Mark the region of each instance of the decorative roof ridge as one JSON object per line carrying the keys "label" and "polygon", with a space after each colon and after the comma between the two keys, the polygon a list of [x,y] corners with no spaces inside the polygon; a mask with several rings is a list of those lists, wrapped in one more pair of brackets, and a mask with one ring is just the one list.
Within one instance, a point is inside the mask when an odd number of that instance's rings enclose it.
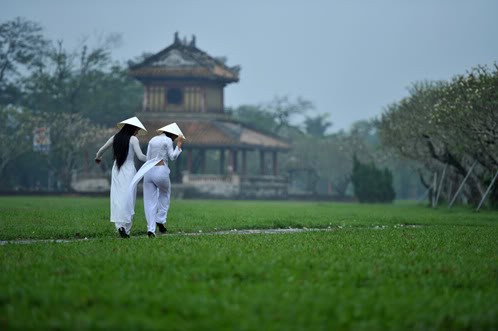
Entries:
{"label": "decorative roof ridge", "polygon": [[193,34],[191,40],[188,44],[185,37],[182,42],[178,36],[178,32],[175,32],[174,37],[174,42],[170,45],[160,51],[159,52],[148,57],[139,63],[130,66],[130,69],[133,70],[148,66],[151,63],[159,59],[165,54],[174,49],[178,49],[187,52],[182,52],[182,55],[186,56],[197,63],[200,66],[208,65],[211,69],[216,64],[227,70],[236,76],[239,74],[241,67],[237,65],[230,67],[227,65],[219,58],[211,56],[206,52],[200,49],[196,45],[196,38]]}

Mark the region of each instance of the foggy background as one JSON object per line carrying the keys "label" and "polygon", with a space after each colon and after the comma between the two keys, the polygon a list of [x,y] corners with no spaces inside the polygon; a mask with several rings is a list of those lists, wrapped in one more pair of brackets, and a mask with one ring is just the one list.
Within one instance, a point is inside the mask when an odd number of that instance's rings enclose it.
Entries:
{"label": "foggy background", "polygon": [[226,56],[228,66],[241,65],[240,83],[228,85],[225,91],[225,106],[230,107],[270,101],[275,95],[305,98],[313,102],[317,113],[331,113],[330,119],[333,123],[330,132],[349,128],[354,121],[378,116],[385,106],[406,96],[408,86],[414,82],[425,80],[447,80],[457,74],[463,74],[478,64],[492,65],[498,57],[498,2],[491,0],[462,1],[458,0],[432,1],[240,1],[165,1],[97,0],[75,1],[51,0],[0,0],[0,21],[7,21],[19,16],[40,23],[44,29],[44,35],[53,40],[61,39],[68,48],[75,49],[86,36],[91,42],[110,33],[121,34],[121,42],[112,52],[113,58],[121,64],[146,52],[155,53],[172,44],[175,31],[189,40],[195,34],[198,47],[213,56]]}

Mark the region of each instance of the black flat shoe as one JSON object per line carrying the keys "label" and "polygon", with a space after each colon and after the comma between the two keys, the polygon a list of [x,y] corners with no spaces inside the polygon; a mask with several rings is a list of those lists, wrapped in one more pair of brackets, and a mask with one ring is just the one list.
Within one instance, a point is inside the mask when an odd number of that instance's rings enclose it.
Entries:
{"label": "black flat shoe", "polygon": [[130,237],[126,232],[124,228],[125,227],[120,227],[118,230],[119,234],[121,238],[130,238]]}
{"label": "black flat shoe", "polygon": [[156,223],[157,226],[161,234],[162,233],[166,233],[167,231],[166,226],[165,228],[164,224],[160,223]]}
{"label": "black flat shoe", "polygon": [[155,238],[156,237],[154,233],[150,231],[148,231],[147,234],[149,238]]}

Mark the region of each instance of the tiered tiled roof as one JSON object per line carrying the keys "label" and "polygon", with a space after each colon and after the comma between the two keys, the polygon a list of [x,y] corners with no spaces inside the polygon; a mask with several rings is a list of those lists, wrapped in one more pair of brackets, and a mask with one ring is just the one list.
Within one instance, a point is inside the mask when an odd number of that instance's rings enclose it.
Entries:
{"label": "tiered tiled roof", "polygon": [[[139,140],[146,142],[158,133],[155,130],[175,121],[187,138],[186,145],[195,148],[224,148],[253,149],[279,151],[289,150],[291,146],[280,138],[270,133],[265,133],[244,124],[232,120],[221,111],[215,113],[192,112],[184,111],[175,113],[169,112],[144,112],[137,115],[149,131],[148,135]],[[194,82],[205,80],[209,80],[226,84],[239,81],[240,66],[228,67],[223,59],[215,58],[197,48],[195,44],[195,37],[188,43],[179,39],[176,32],[174,43],[158,53],[147,58],[139,64],[130,66],[130,74],[141,81],[159,79],[165,81],[173,81],[183,79],[188,79]]]}
{"label": "tiered tiled roof", "polygon": [[130,74],[138,79],[145,79],[165,77],[172,79],[176,78],[181,79],[192,77],[197,79],[201,78],[219,81],[225,83],[237,82],[239,79],[240,66],[228,67],[222,59],[213,58],[203,51],[197,48],[195,44],[195,36],[190,43],[179,39],[176,32],[174,43],[158,53],[147,58],[143,62],[130,66]]}
{"label": "tiered tiled roof", "polygon": [[[251,149],[255,148],[260,149],[287,151],[291,146],[279,138],[267,133],[262,132],[245,126],[240,123],[230,121],[216,120],[200,120],[180,119],[174,121],[177,123],[186,137],[187,137],[186,146],[210,148],[228,148]],[[143,140],[147,141],[158,133],[154,130],[168,124],[173,121],[155,121],[151,122],[146,119],[142,121],[149,131],[148,136],[143,136]]]}

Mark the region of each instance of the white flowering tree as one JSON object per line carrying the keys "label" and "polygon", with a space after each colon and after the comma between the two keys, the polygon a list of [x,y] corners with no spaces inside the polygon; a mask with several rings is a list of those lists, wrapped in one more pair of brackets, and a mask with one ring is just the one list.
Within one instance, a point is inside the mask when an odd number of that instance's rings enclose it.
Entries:
{"label": "white flowering tree", "polygon": [[467,75],[456,76],[440,93],[439,98],[432,113],[432,119],[445,134],[448,140],[452,142],[452,148],[463,154],[468,155],[479,162],[485,168],[491,170],[498,168],[498,68],[495,64],[494,71],[482,66],[473,70]]}
{"label": "white flowering tree", "polygon": [[388,107],[378,122],[380,136],[383,144],[392,148],[400,155],[406,158],[417,161],[430,173],[441,169],[443,165],[448,165],[449,172],[456,184],[464,177],[475,160],[478,164],[469,180],[466,195],[471,202],[479,201],[487,177],[496,171],[498,156],[497,150],[498,134],[498,73],[496,65],[493,70],[482,67],[472,70],[469,74],[456,76],[451,82],[415,84],[410,91],[410,96]]}

